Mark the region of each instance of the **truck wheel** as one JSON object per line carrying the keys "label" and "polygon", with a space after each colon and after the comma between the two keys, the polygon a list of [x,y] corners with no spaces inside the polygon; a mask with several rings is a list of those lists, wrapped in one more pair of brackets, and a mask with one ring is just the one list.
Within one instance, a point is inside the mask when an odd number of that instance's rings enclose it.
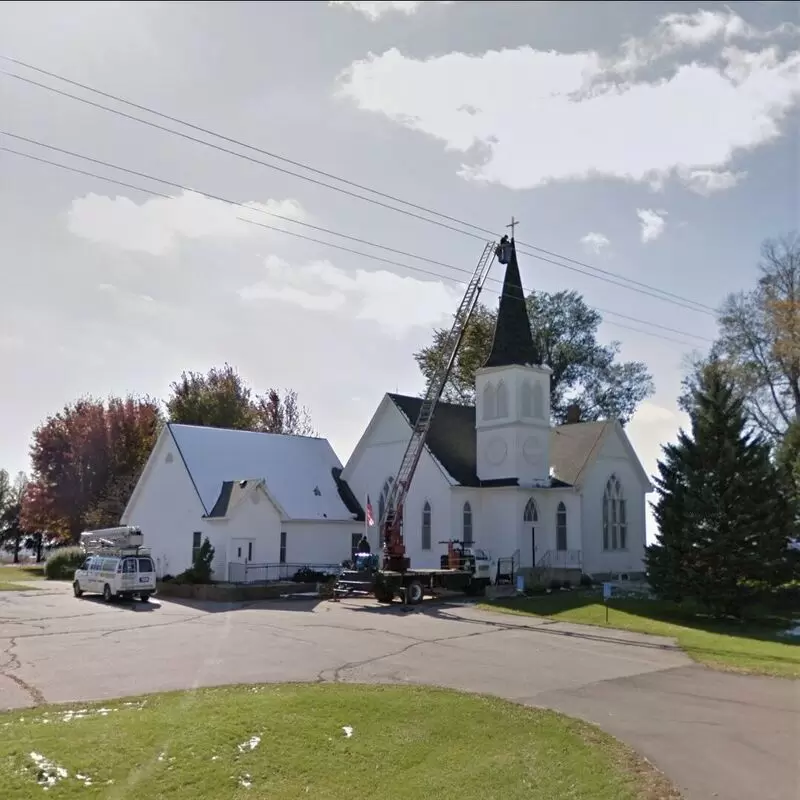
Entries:
{"label": "truck wheel", "polygon": [[75,598],[79,598],[83,595],[83,591],[80,586],[79,582],[76,579],[73,584],[73,590]]}
{"label": "truck wheel", "polygon": [[109,584],[105,584],[103,591],[103,598],[104,602],[109,603],[112,601],[113,597]]}
{"label": "truck wheel", "polygon": [[417,605],[423,600],[424,592],[421,582],[417,580],[413,580],[408,585],[406,589],[406,602],[410,605]]}

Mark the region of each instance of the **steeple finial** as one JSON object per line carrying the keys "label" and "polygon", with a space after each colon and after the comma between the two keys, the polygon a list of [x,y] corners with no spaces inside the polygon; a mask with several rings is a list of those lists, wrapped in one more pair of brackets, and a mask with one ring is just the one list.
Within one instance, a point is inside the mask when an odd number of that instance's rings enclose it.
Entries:
{"label": "steeple finial", "polygon": [[515,236],[515,228],[520,222],[516,220],[512,214],[511,222],[508,226],[507,224],[506,227],[511,229],[511,239],[514,240]]}
{"label": "steeple finial", "polygon": [[[506,267],[491,352],[484,366],[493,367],[516,365],[539,364],[541,359],[534,345],[518,264],[514,239],[503,236],[497,248],[498,261]],[[512,217],[511,227],[519,223]]]}

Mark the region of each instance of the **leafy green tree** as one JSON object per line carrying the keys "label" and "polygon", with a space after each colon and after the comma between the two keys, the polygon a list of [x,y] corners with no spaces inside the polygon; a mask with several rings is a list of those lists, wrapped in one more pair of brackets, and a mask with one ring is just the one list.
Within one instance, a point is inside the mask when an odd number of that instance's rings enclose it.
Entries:
{"label": "leafy green tree", "polygon": [[2,511],[9,501],[11,489],[11,483],[8,471],[4,469],[0,469],[0,511]]}
{"label": "leafy green tree", "polygon": [[[644,364],[637,362],[617,362],[620,343],[600,344],[597,337],[602,318],[600,314],[589,307],[576,291],[562,291],[557,293],[531,292],[526,299],[533,338],[543,355],[544,362],[552,369],[551,384],[551,405],[553,420],[558,423],[566,421],[568,407],[574,403],[580,410],[582,420],[589,421],[604,418],[616,418],[629,422],[639,404],[654,392],[653,381]],[[461,404],[474,404],[475,375],[490,353],[497,313],[479,304],[469,323],[443,395],[444,401]],[[428,383],[441,362],[448,329],[436,329],[431,345],[421,349],[414,356]]]}
{"label": "leafy green tree", "polygon": [[299,404],[296,392],[287,389],[281,394],[277,389],[271,389],[263,395],[255,395],[234,367],[226,363],[221,368],[213,367],[206,373],[183,372],[179,380],[170,385],[172,392],[166,404],[170,421],[183,424],[296,435],[315,435],[308,410]]}
{"label": "leafy green tree", "polygon": [[254,421],[252,393],[234,367],[226,363],[222,368],[212,367],[207,374],[191,372],[183,372],[179,380],[170,385],[172,392],[166,404],[170,422],[192,425],[245,430],[253,429]]}
{"label": "leafy green tree", "polygon": [[747,429],[743,398],[736,393],[725,369],[713,361],[703,369],[690,409],[691,433],[680,430],[677,443],[664,446],[656,484],[660,496],[653,507],[659,530],[658,542],[647,549],[647,562],[649,581],[657,593],[673,599],[694,598],[715,614],[740,616],[750,596],[748,582],[775,587],[785,579],[787,547],[791,523],[790,504],[764,438]]}
{"label": "leafy green tree", "polygon": [[182,583],[197,584],[207,584],[211,582],[212,568],[215,550],[206,536],[194,555],[192,566],[177,577],[178,582]]}
{"label": "leafy green tree", "polygon": [[22,503],[28,483],[27,477],[24,472],[19,472],[10,486],[4,492],[4,500],[0,502],[0,546],[13,553],[13,563],[19,563],[19,554],[24,542],[26,531],[21,522]]}

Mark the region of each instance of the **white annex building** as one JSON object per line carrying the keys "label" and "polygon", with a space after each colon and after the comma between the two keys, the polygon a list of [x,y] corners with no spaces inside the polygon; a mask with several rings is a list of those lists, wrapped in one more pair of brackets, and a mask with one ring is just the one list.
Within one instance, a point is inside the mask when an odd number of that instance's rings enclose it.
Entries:
{"label": "white annex building", "polygon": [[[213,579],[239,581],[245,576],[242,565],[270,565],[337,564],[349,556],[364,532],[363,511],[339,477],[342,466],[328,442],[323,439],[174,424],[168,424],[162,431],[123,514],[120,524],[140,527],[153,556],[159,576],[179,574],[191,566],[194,553],[206,536],[215,549]],[[278,570],[250,569],[250,581],[278,577]]]}
{"label": "white annex building", "polygon": [[[646,495],[653,488],[621,425],[617,421],[573,422],[555,427],[550,424],[550,373],[534,346],[512,238],[491,355],[476,377],[477,407],[440,403],[435,410],[426,445],[406,499],[403,534],[411,564],[417,567],[438,567],[449,538],[473,543],[496,560],[514,558],[515,567],[525,572],[534,567],[587,573],[595,577],[642,574],[644,566]],[[350,557],[364,531],[363,499],[369,497],[377,520],[382,515],[390,483],[400,464],[422,402],[420,398],[387,393],[379,405],[344,469],[327,440],[170,424],[162,432],[120,522],[141,527],[161,574],[178,574],[191,565],[193,552],[207,536],[215,548],[214,578],[237,581],[242,565],[332,565]],[[378,549],[377,527],[370,528],[372,550]],[[256,581],[269,574],[250,570]]]}

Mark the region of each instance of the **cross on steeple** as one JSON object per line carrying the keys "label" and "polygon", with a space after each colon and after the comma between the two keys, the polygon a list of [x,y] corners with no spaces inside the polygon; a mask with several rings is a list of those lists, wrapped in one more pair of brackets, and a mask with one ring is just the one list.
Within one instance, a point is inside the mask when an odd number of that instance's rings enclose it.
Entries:
{"label": "cross on steeple", "polygon": [[512,214],[511,222],[510,224],[505,226],[511,229],[511,238],[514,239],[515,237],[515,228],[519,223],[519,221],[515,220],[514,216]]}

